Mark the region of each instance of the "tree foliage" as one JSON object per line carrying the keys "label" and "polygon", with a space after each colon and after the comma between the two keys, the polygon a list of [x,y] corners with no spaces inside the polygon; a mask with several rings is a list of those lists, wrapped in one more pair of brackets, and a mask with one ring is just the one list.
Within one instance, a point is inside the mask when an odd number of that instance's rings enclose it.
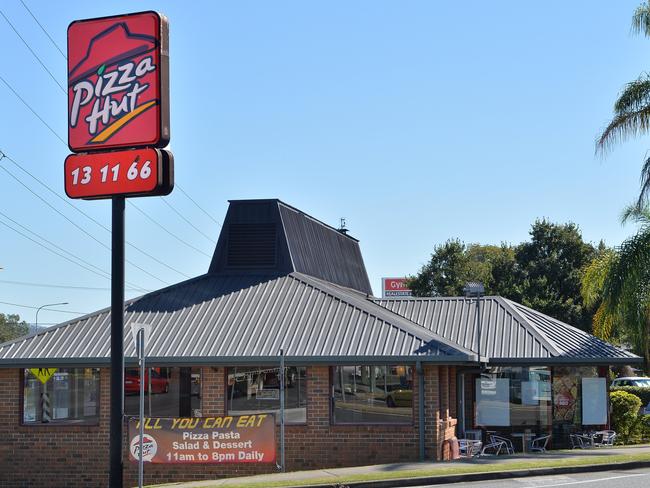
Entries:
{"label": "tree foliage", "polygon": [[19,315],[15,314],[9,314],[7,315],[0,313],[0,343],[8,341],[27,334],[28,332],[28,325],[25,321],[21,321]]}
{"label": "tree foliage", "polygon": [[499,295],[519,302],[553,316],[558,319],[587,330],[590,328],[592,315],[597,306],[585,307],[580,291],[581,268],[590,262],[596,253],[596,249],[590,244],[584,242],[578,227],[574,224],[555,224],[542,219],[532,224],[530,241],[514,246],[503,244],[499,246],[474,244],[466,245],[455,238],[435,247],[428,263],[424,265],[418,274],[412,277],[409,283],[416,296],[459,296],[463,294],[463,287],[469,281],[479,281],[483,283],[488,295]]}

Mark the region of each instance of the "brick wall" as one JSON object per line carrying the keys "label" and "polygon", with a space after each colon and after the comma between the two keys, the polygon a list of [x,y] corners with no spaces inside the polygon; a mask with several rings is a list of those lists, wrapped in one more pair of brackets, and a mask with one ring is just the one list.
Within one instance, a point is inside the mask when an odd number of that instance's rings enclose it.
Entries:
{"label": "brick wall", "polygon": [[[106,487],[108,465],[109,369],[101,369],[100,422],[94,426],[20,426],[20,371],[15,369],[0,369],[0,440],[0,487]],[[307,423],[303,425],[286,425],[285,430],[286,461],[288,470],[359,465],[419,460],[418,389],[414,388],[414,415],[412,425],[381,426],[377,425],[332,425],[330,421],[330,375],[328,366],[314,366],[307,369]],[[440,382],[440,367],[424,366],[426,458],[440,459],[449,452],[444,443],[454,434],[455,420],[448,415],[450,376],[455,375],[454,369],[444,368],[447,381]],[[145,465],[145,482],[152,483],[218,478],[230,476],[276,472],[274,465],[233,464],[229,465]],[[201,412],[203,416],[224,415],[225,369],[205,366],[202,370]],[[124,436],[125,486],[137,486],[137,464],[129,462]],[[446,413],[440,416],[443,405]],[[279,426],[277,436],[279,446]]]}

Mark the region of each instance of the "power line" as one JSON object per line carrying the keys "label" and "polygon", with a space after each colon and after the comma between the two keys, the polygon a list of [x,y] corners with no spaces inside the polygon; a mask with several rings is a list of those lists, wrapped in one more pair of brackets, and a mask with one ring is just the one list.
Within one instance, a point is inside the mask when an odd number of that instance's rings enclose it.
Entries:
{"label": "power line", "polygon": [[2,81],[13,94],[34,114],[50,131],[57,138],[67,147],[67,144],[51,126],[30,106],[11,85],[0,75],[0,81]]}
{"label": "power line", "polygon": [[[26,169],[14,159],[0,151],[0,160],[4,157],[33,179],[66,204],[85,217],[110,234],[111,230],[103,224],[91,216],[87,213],[71,203],[68,199],[64,198],[48,185]],[[161,265],[177,273],[186,278],[191,278],[190,276],[175,268],[169,265],[163,261],[157,258],[128,241],[125,241],[127,245]]]}
{"label": "power line", "polygon": [[0,304],[8,305],[13,306],[24,308],[33,309],[38,309],[55,312],[65,313],[79,315],[87,315],[87,312],[81,312],[64,310],[56,309],[44,308],[32,306],[24,305],[13,303],[8,302],[0,301]]}
{"label": "power line", "polygon": [[[56,284],[52,284],[29,282],[18,281],[10,280],[0,280],[0,283],[22,286],[38,287],[45,288],[65,289],[76,290],[101,291],[108,291],[112,288],[108,287],[102,287],[80,286],[70,285]],[[139,288],[127,288],[128,290],[135,291],[144,291]]]}
{"label": "power line", "polygon": [[43,62],[38,56],[27,42],[21,35],[14,26],[4,13],[0,9],[0,14],[5,20],[31,53],[34,57],[57,85],[63,93],[67,95],[66,89],[59,82],[47,66]]}
{"label": "power line", "polygon": [[184,195],[200,210],[218,226],[221,226],[221,223],[216,220],[205,210],[187,193],[182,189],[179,185],[175,184],[175,188],[177,188]]}
{"label": "power line", "polygon": [[54,46],[67,61],[67,57],[54,40],[43,26],[32,12],[28,7],[23,0],[19,0],[23,6],[31,16],[38,25]]}
{"label": "power line", "polygon": [[167,202],[164,198],[160,200],[166,205],[174,212],[183,220],[195,230],[199,233],[204,237],[214,244],[216,244],[216,242],[197,227],[191,223],[188,219],[177,210],[168,202]]}
{"label": "power line", "polygon": [[171,236],[188,247],[205,256],[211,259],[211,256],[199,249],[195,247],[179,237],[172,233],[164,226],[160,223],[151,217],[142,210],[139,207],[129,200],[127,200],[127,204],[128,203],[149,220],[153,223],[159,227]]}
{"label": "power line", "polygon": [[[31,193],[76,228],[96,242],[101,246],[110,251],[110,247],[98,239],[76,223],[42,197],[35,192],[24,183],[17,177],[10,172],[5,166],[0,164],[0,168]],[[167,285],[170,284],[147,271],[138,265],[127,259],[127,263],[143,272],[149,276]]]}
{"label": "power line", "polygon": [[[18,234],[50,252],[80,267],[105,279],[110,279],[110,274],[104,271],[92,264],[72,254],[67,251],[63,250],[64,254],[61,253],[50,248],[44,244],[16,229],[0,219],[0,223],[14,232]],[[20,224],[10,219],[13,222],[20,227],[24,228],[28,232],[56,248],[63,249],[41,236],[37,233],[26,228]],[[133,289],[147,293],[151,291],[132,283],[125,281]],[[80,262],[75,261],[67,256],[66,254],[71,255]]]}

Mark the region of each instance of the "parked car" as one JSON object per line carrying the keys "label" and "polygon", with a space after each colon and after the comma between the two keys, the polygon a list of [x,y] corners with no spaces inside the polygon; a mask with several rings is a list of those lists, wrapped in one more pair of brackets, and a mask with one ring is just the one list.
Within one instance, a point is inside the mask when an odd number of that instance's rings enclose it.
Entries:
{"label": "parked car", "polygon": [[[631,387],[650,388],[650,377],[621,377],[613,380],[611,386],[612,387]],[[650,415],[650,402],[642,408],[641,413],[643,414]]]}
{"label": "parked car", "polygon": [[625,386],[640,387],[645,387],[650,388],[650,377],[621,377],[613,380],[611,386],[612,387],[621,387]]}
{"label": "parked car", "polygon": [[387,407],[391,408],[398,407],[410,407],[412,404],[413,393],[412,389],[397,389],[390,392],[386,395],[386,403]]}
{"label": "parked car", "polygon": [[[144,391],[148,394],[149,388],[149,383],[151,383],[151,393],[155,394],[158,393],[167,393],[169,390],[169,380],[156,371],[154,370],[146,370],[145,377]],[[127,369],[125,372],[125,382],[124,386],[125,390],[125,394],[139,394],[140,388],[140,383],[139,370],[135,369]],[[151,382],[149,382],[149,371],[151,371]]]}

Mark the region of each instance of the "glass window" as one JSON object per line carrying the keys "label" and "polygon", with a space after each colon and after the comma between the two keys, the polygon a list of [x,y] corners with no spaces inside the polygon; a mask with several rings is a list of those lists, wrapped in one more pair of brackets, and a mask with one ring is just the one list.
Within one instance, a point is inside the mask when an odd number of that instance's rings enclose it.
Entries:
{"label": "glass window", "polygon": [[[146,368],[144,388],[145,392],[145,417],[194,417],[201,416],[200,405],[201,379],[199,368],[171,368],[154,367]],[[125,415],[132,416],[139,416],[140,368],[125,368],[124,384],[125,394]]]}
{"label": "glass window", "polygon": [[[274,413],[276,417],[276,422],[280,422],[280,367],[236,367],[227,369],[227,411],[229,415],[235,415],[255,413]],[[307,403],[306,380],[306,367],[285,367],[285,423],[306,423],[306,407]]]}
{"label": "glass window", "polygon": [[475,422],[476,426],[495,427],[510,427],[514,430],[529,428],[542,432],[546,432],[550,426],[552,409],[551,398],[551,373],[549,368],[543,367],[494,367],[486,374],[476,380],[476,395]]}
{"label": "glass window", "polygon": [[399,424],[410,424],[413,420],[413,368],[409,366],[338,366],[333,369],[333,422],[338,424],[353,423]]}
{"label": "glass window", "polygon": [[24,424],[50,423],[97,423],[99,416],[99,370],[95,368],[36,368],[24,370],[23,393],[23,413],[22,418]]}

